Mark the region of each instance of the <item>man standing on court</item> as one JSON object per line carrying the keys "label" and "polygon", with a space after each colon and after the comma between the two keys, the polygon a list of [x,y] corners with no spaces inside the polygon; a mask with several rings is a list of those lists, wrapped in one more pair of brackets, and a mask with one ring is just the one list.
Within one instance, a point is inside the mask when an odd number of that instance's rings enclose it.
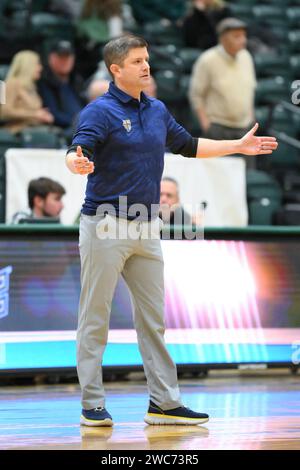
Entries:
{"label": "man standing on court", "polygon": [[[113,78],[108,92],[85,107],[80,115],[79,124],[66,158],[67,167],[74,173],[88,175],[85,201],[82,208],[80,224],[81,289],[77,338],[77,369],[82,392],[82,407],[81,424],[89,426],[109,426],[113,424],[111,416],[105,408],[105,398],[102,377],[102,359],[107,340],[111,305],[116,285],[120,274],[124,277],[132,296],[134,305],[134,321],[150,396],[149,408],[144,419],[149,424],[201,424],[208,421],[208,414],[195,412],[183,406],[178,385],[176,367],[167,351],[164,339],[164,294],[163,261],[160,243],[158,218],[161,180],[166,145],[172,152],[188,157],[204,158],[237,153],[252,155],[272,153],[278,146],[274,137],[255,137],[256,125],[241,140],[219,141],[194,138],[175,121],[161,101],[146,96],[142,91],[150,79],[149,58],[145,39],[127,35],[110,41],[103,49],[105,63]],[[137,237],[101,237],[110,223],[123,232],[129,225]],[[157,235],[148,237],[144,233]]]}

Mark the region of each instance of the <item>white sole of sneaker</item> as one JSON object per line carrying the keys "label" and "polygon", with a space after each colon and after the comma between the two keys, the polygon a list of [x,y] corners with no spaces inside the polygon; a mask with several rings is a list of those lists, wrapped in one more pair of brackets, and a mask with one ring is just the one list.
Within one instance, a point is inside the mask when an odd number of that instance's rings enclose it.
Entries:
{"label": "white sole of sneaker", "polygon": [[147,424],[152,425],[194,425],[203,424],[209,421],[209,418],[196,419],[190,418],[183,418],[169,417],[169,418],[163,415],[155,416],[152,414],[146,414],[144,418],[144,420]]}
{"label": "white sole of sneaker", "polygon": [[80,421],[80,425],[82,425],[92,427],[104,427],[113,426],[113,422],[111,419],[107,418],[103,420],[91,420],[86,418],[82,415],[81,414]]}

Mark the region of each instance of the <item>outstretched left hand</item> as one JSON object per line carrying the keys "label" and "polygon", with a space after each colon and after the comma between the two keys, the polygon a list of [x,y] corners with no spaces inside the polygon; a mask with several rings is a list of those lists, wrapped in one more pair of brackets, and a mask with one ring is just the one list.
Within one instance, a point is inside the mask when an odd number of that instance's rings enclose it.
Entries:
{"label": "outstretched left hand", "polygon": [[243,136],[240,140],[240,153],[247,155],[259,155],[270,154],[279,147],[275,137],[264,136],[262,137],[255,136],[255,132],[256,132],[259,126],[257,122],[250,131]]}

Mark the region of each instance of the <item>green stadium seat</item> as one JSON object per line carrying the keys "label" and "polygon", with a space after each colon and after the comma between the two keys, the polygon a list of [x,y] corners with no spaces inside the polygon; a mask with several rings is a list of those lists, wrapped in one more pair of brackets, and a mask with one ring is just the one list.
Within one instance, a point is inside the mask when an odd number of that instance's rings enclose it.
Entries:
{"label": "green stadium seat", "polygon": [[270,107],[268,106],[259,106],[255,108],[255,118],[258,123],[259,123],[259,131],[260,135],[264,130],[266,130],[269,120],[270,112]]}
{"label": "green stadium seat", "polygon": [[[296,2],[293,0],[263,0],[264,5],[265,4],[267,4],[273,6],[277,6],[286,8],[290,6],[293,2],[294,3]],[[262,3],[263,2],[258,2],[258,3]]]}
{"label": "green stadium seat", "polygon": [[179,81],[180,83],[180,94],[186,97],[188,97],[189,85],[190,85],[191,75],[187,74],[185,74],[181,76]]}
{"label": "green stadium seat", "polygon": [[272,200],[266,197],[265,197],[260,199],[248,202],[248,211],[249,215],[248,224],[251,225],[273,225],[274,217],[277,212],[282,206],[280,202]]}
{"label": "green stadium seat", "polygon": [[291,74],[289,63],[289,57],[287,54],[283,55],[283,54],[279,55],[277,54],[264,53],[260,54],[255,54],[254,59],[256,73],[259,78],[267,77],[282,76],[289,78]]}
{"label": "green stadium seat", "polygon": [[24,9],[20,9],[22,10],[16,10],[11,16],[9,22],[9,27],[14,29],[13,30],[13,34],[15,35],[16,33],[21,34],[25,37],[25,34],[29,34],[31,33],[30,29],[28,32],[28,30],[29,12]]}
{"label": "green stadium seat", "polygon": [[52,128],[47,129],[33,128],[27,128],[20,132],[20,139],[22,147],[29,148],[61,148],[65,142],[63,139],[60,131]]}
{"label": "green stadium seat", "polygon": [[36,1],[32,1],[31,4],[31,8],[33,13],[37,13],[44,12],[46,7],[48,6],[49,1],[47,0],[38,0]]}
{"label": "green stadium seat", "polygon": [[229,0],[231,1],[226,2],[230,8],[230,9],[235,6],[237,5],[240,7],[249,6],[247,7],[252,7],[259,4],[260,2],[260,0],[242,0],[238,1],[234,0]]}
{"label": "green stadium seat", "polygon": [[195,62],[199,57],[201,55],[202,51],[196,48],[183,48],[179,50],[179,58],[182,60],[184,72],[187,73],[191,73],[193,66]]}
{"label": "green stadium seat", "polygon": [[1,65],[0,66],[0,80],[4,81],[6,78],[7,73],[9,68],[9,65],[5,65],[3,64]]}
{"label": "green stadium seat", "polygon": [[286,24],[285,10],[282,6],[266,5],[257,5],[252,8],[254,18],[258,23],[263,24],[274,25],[278,26]]}
{"label": "green stadium seat", "polygon": [[246,177],[247,195],[249,218],[249,225],[272,225],[274,214],[281,208],[282,202],[282,190],[279,184],[274,177],[265,172],[257,170],[247,170]]}
{"label": "green stadium seat", "polygon": [[149,53],[151,70],[155,73],[156,71],[163,70],[178,70],[182,71],[183,67],[183,62],[178,55],[178,50],[175,45],[171,44],[167,45],[152,46]]}
{"label": "green stadium seat", "polygon": [[300,167],[300,152],[298,149],[282,140],[278,132],[277,137],[279,145],[276,151],[272,155],[269,161],[270,165],[269,166],[272,173],[278,174],[278,172],[285,173],[288,171],[298,171],[299,173]]}
{"label": "green stadium seat", "polygon": [[1,151],[0,156],[0,181],[4,180],[5,178],[5,169],[4,156],[4,152],[2,153]]}
{"label": "green stadium seat", "polygon": [[6,181],[5,158],[5,153],[8,148],[13,148],[21,146],[19,140],[15,135],[4,129],[0,129],[0,224],[5,222],[6,185]]}
{"label": "green stadium seat", "polygon": [[288,41],[288,45],[290,53],[292,54],[300,52],[300,30],[293,30],[288,33],[288,38],[287,36]]}
{"label": "green stadium seat", "polygon": [[133,15],[137,22],[141,24],[147,22],[154,21],[158,21],[158,19],[164,18],[169,20],[175,22],[184,16],[186,12],[186,2],[181,0],[173,0],[169,2],[164,1],[160,0],[128,0],[131,7]]}
{"label": "green stadium seat", "polygon": [[150,44],[154,45],[155,44],[172,44],[179,47],[183,47],[183,42],[182,35],[178,27],[173,24],[166,24],[162,22],[151,22],[145,24],[144,31],[144,37],[148,40]]}
{"label": "green stadium seat", "polygon": [[247,23],[251,22],[253,19],[253,7],[256,3],[249,3],[249,5],[248,2],[246,4],[242,3],[230,3],[229,5],[231,13],[232,16],[238,18]]}
{"label": "green stadium seat", "polygon": [[284,172],[291,170],[299,171],[300,167],[300,158],[299,151],[293,147],[283,142],[278,139],[279,143],[278,149],[272,154],[272,158],[270,160],[270,166],[271,170],[275,173],[279,171]]}
{"label": "green stadium seat", "polygon": [[56,39],[60,38],[67,39],[72,41],[74,37],[75,33],[75,29],[73,24],[67,19],[48,13],[34,13],[31,17],[31,30],[32,34],[39,36],[45,37],[52,37]]}
{"label": "green stadium seat", "polygon": [[287,8],[286,13],[287,21],[289,28],[293,29],[298,27],[300,23],[300,6],[292,7]]}
{"label": "green stadium seat", "polygon": [[290,56],[289,60],[290,70],[291,77],[295,79],[299,79],[300,77],[300,54],[296,54],[298,55],[294,55]]}
{"label": "green stadium seat", "polygon": [[162,70],[164,71],[159,71],[155,74],[155,78],[157,85],[157,92],[158,98],[169,103],[177,103],[186,98],[186,93],[183,89],[182,83],[182,79],[179,74],[172,70]]}
{"label": "green stadium seat", "polygon": [[296,124],[293,119],[293,116],[290,111],[280,104],[277,104],[272,111],[272,115],[271,128],[279,132],[283,132],[292,137],[297,137],[297,129]]}
{"label": "green stadium seat", "polygon": [[288,22],[286,16],[286,8],[281,4],[274,5],[268,4],[260,4],[253,7],[253,20],[256,25],[261,27],[266,28],[276,37],[277,41],[277,50],[284,52],[288,52],[287,45],[288,47],[287,35],[288,37]]}
{"label": "green stadium seat", "polygon": [[6,21],[2,14],[1,15],[1,10],[0,13],[0,35],[1,41],[4,36],[5,38],[6,30]]}
{"label": "green stadium seat", "polygon": [[297,138],[300,140],[300,113],[293,113],[293,125],[295,129]]}
{"label": "green stadium seat", "polygon": [[190,104],[188,98],[188,93],[191,75],[189,74],[184,74],[180,76],[178,81],[177,104],[174,111],[175,117],[179,123],[185,127],[191,134],[197,136],[201,135],[201,129],[197,117],[191,109]]}
{"label": "green stadium seat", "polygon": [[[274,107],[270,124],[271,131],[275,131],[276,133],[283,133],[287,136],[296,139],[299,137],[300,129],[300,113],[293,112],[281,104]],[[300,171],[300,151],[295,147],[280,139],[280,134],[278,136],[279,143],[279,147],[273,154],[270,160],[271,168],[276,171],[281,169],[285,172],[288,170]]]}
{"label": "green stadium seat", "polygon": [[277,103],[282,100],[290,100],[290,84],[284,77],[278,76],[277,77],[260,79],[258,80],[255,99],[256,101],[256,105],[261,105],[268,104]]}
{"label": "green stadium seat", "polygon": [[9,7],[10,11],[16,10],[20,10],[19,11],[24,9],[24,0],[8,0],[10,1],[5,1],[3,2],[10,6]]}
{"label": "green stadium seat", "polygon": [[201,136],[202,132],[202,130],[199,122],[197,117],[191,108],[188,101],[186,101],[186,103],[181,112],[180,119],[181,117],[181,123],[185,128],[192,136],[197,137]]}
{"label": "green stadium seat", "polygon": [[20,145],[20,141],[18,137],[14,134],[7,130],[3,128],[0,128],[0,152],[2,152],[4,148],[5,149],[12,147],[19,147]]}
{"label": "green stadium seat", "polygon": [[247,198],[257,198],[268,197],[274,199],[281,200],[282,194],[282,190],[277,180],[271,175],[263,171],[251,169],[252,170],[248,169],[246,173]]}

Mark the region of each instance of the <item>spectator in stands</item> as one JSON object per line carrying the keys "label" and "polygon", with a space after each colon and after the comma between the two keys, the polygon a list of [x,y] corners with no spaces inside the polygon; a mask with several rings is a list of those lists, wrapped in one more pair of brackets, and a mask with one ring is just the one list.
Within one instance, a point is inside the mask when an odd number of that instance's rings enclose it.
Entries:
{"label": "spectator in stands", "polygon": [[21,223],[25,219],[42,219],[40,218],[58,219],[63,208],[62,198],[65,193],[64,187],[59,183],[51,179],[45,177],[41,177],[37,179],[31,180],[28,187],[28,203],[30,210],[26,212],[24,211],[18,212],[13,216],[12,223],[15,224]]}
{"label": "spectator in stands", "polygon": [[[246,34],[246,24],[236,18],[226,18],[220,22],[218,26],[219,44],[203,53],[195,63],[192,74],[189,93],[190,102],[198,118],[205,137],[216,140],[239,139],[247,132],[254,122],[254,100],[256,81],[253,60],[246,48],[247,39]],[[253,166],[255,160],[246,158],[247,165]]]}
{"label": "spectator in stands", "polygon": [[1,106],[1,119],[4,123],[4,127],[15,134],[27,127],[52,124],[54,120],[53,115],[47,109],[43,107],[41,98],[37,92],[36,83],[41,74],[42,68],[38,54],[32,51],[24,50],[16,54],[13,59],[6,78],[6,103]]}
{"label": "spectator in stands", "polygon": [[122,8],[122,4],[121,0],[102,0],[100,3],[99,0],[85,0],[82,7],[81,18],[78,24],[78,30],[80,34],[86,37],[90,40],[101,43],[105,42],[110,39],[119,36],[123,33]]}
{"label": "spectator in stands", "polygon": [[109,87],[109,80],[96,79],[91,81],[89,85],[87,90],[87,94],[88,102],[90,102],[97,98],[101,96],[108,91]]}
{"label": "spectator in stands", "polygon": [[170,177],[165,177],[161,180],[160,199],[160,216],[164,223],[170,225],[187,225],[191,224],[191,219],[190,215],[186,212],[180,204],[179,190],[179,186],[177,181]]}
{"label": "spectator in stands", "polygon": [[230,10],[222,0],[193,0],[192,5],[192,11],[183,19],[182,26],[182,30],[185,47],[197,48],[205,50],[216,45],[218,41],[216,29],[217,24],[223,19],[230,16]]}
{"label": "spectator in stands", "polygon": [[143,92],[148,96],[155,98],[157,97],[157,85],[155,80],[153,76],[151,75],[149,78],[149,82],[145,88],[144,86]]}
{"label": "spectator in stands", "polygon": [[73,74],[73,70],[75,62],[75,56],[73,48],[69,41],[61,40],[53,45],[48,56],[48,62],[45,68],[41,79],[37,85],[45,106],[50,110],[54,117],[54,124],[59,127],[67,129],[71,127],[74,118],[82,108],[84,103],[81,97],[83,86],[81,79]]}

